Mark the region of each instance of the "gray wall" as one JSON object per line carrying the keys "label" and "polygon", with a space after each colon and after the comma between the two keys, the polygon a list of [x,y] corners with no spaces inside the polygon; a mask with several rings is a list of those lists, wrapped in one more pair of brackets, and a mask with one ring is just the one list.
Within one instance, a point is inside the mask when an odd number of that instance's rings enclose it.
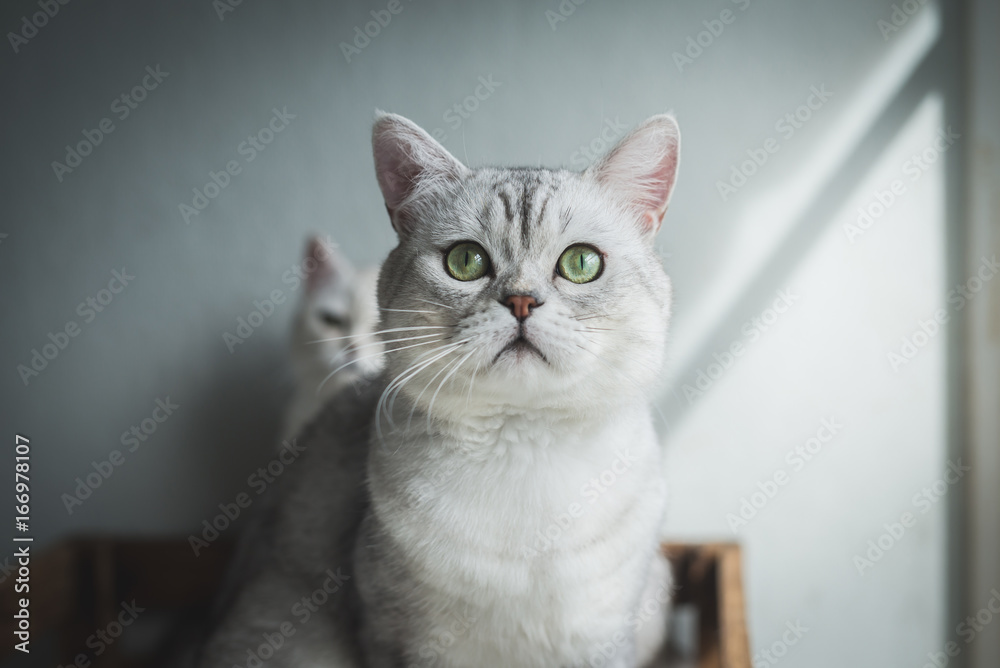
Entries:
{"label": "gray wall", "polygon": [[[883,34],[878,21],[892,21],[892,2],[753,0],[703,2],[455,3],[401,0],[402,11],[348,63],[341,46],[389,3],[243,2],[222,16],[207,2],[70,2],[26,43],[3,52],[4,209],[0,232],[2,408],[6,433],[28,433],[34,446],[33,533],[43,543],[84,531],[185,535],[241,491],[272,447],[289,384],[285,343],[298,292],[283,280],[310,231],[329,233],[359,263],[377,262],[395,242],[373,176],[368,135],[374,108],[396,111],[418,121],[468,164],[584,165],[581,149],[656,112],[675,111],[684,136],[680,181],[658,243],[677,290],[671,369],[660,405],[674,502],[666,530],[675,539],[743,541],[754,649],[773,647],[790,621],[810,629],[787,653],[786,665],[919,665],[954,636],[955,601],[949,597],[946,507],[961,493],[950,490],[924,514],[912,497],[941,476],[962,442],[954,404],[955,325],[944,325],[913,359],[895,369],[887,357],[942,307],[956,323],[963,315],[946,302],[949,288],[973,274],[954,258],[961,236],[956,169],[967,143],[961,138],[914,180],[905,165],[949,125],[964,138],[954,51],[961,34],[949,14],[928,3],[896,31]],[[61,497],[120,445],[121,433],[152,415],[157,398],[180,405],[83,504],[68,513]],[[288,299],[231,354],[222,336],[275,289]],[[907,510],[919,518],[878,562],[860,574],[854,558]],[[72,320],[81,330],[27,386],[17,370]],[[61,181],[51,166],[107,116],[115,128]],[[234,159],[242,170],[188,223],[178,208]],[[860,237],[845,227],[897,178],[907,189]],[[732,531],[732,515],[779,471],[790,477],[747,524]],[[135,277],[90,323],[77,305],[101,291],[122,267]],[[141,83],[147,66],[170,73],[124,120],[114,99]],[[832,418],[844,426],[805,467],[785,457]],[[250,163],[240,143],[268,125],[275,107],[295,116]],[[778,147],[741,187],[723,197],[717,183],[764,146]],[[14,31],[37,6],[18,0],[0,9],[0,28]],[[780,289],[795,295],[793,307],[774,319],[767,310]],[[710,367],[736,342],[747,351],[724,368]],[[798,109],[823,87],[833,95],[808,113]],[[729,22],[711,41],[705,27],[726,9]],[[689,38],[708,44],[678,67]],[[463,102],[476,109],[463,118],[448,110]],[[780,119],[798,112],[806,120],[794,128]],[[560,9],[576,8],[563,22],[549,23]]]}

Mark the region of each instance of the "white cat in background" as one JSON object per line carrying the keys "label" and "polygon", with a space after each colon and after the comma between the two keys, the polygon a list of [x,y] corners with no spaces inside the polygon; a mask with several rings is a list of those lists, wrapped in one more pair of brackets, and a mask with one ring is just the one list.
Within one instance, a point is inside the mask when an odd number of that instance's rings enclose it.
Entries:
{"label": "white cat in background", "polygon": [[383,365],[382,344],[373,333],[378,317],[375,289],[378,275],[378,266],[358,270],[331,244],[314,235],[308,240],[301,270],[306,276],[304,293],[294,320],[291,347],[295,387],[295,393],[286,415],[283,439],[294,438],[314,416],[329,398],[347,386],[377,376]]}

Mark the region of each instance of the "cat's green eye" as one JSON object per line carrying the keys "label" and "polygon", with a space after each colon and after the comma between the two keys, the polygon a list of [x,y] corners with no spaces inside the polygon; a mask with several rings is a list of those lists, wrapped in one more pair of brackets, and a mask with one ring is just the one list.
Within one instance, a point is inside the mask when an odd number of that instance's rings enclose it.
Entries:
{"label": "cat's green eye", "polygon": [[582,245],[572,245],[564,251],[558,261],[557,268],[560,275],[570,281],[578,284],[587,283],[596,279],[600,274],[603,268],[603,260],[599,252],[590,246]]}
{"label": "cat's green eye", "polygon": [[470,242],[462,242],[453,247],[446,256],[446,267],[449,274],[456,279],[462,281],[471,281],[483,277],[489,268],[489,258],[485,251],[480,245]]}

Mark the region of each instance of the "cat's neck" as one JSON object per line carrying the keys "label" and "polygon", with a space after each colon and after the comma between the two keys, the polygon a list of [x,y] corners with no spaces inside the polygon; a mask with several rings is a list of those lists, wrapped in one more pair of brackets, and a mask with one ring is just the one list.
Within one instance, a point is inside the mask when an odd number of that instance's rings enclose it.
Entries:
{"label": "cat's neck", "polygon": [[590,440],[590,435],[603,432],[617,423],[633,424],[637,421],[649,421],[650,410],[646,402],[607,403],[601,406],[531,406],[475,401],[460,405],[447,404],[435,407],[430,415],[406,397],[400,397],[394,407],[391,428],[385,413],[381,414],[384,438],[399,443],[421,441],[437,443],[471,456],[493,456],[503,451],[522,446],[543,450],[574,449]]}

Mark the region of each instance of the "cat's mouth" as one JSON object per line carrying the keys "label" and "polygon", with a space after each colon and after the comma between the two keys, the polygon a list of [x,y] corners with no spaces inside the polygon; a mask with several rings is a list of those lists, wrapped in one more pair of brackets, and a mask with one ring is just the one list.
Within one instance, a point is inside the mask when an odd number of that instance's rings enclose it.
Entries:
{"label": "cat's mouth", "polygon": [[519,359],[531,355],[536,355],[547,363],[548,362],[544,354],[521,333],[498,352],[493,361],[494,363],[500,359],[500,357],[509,352]]}

